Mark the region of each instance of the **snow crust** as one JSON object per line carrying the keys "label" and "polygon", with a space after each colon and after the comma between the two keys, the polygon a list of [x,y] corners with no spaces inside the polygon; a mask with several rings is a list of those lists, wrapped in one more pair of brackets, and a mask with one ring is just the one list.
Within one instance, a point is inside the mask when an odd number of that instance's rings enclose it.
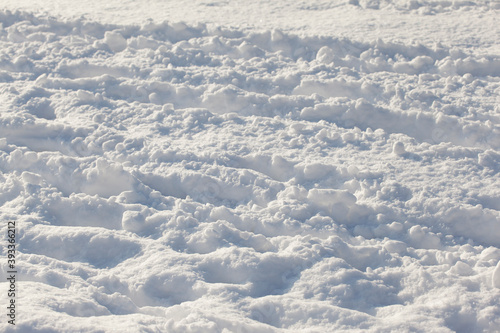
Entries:
{"label": "snow crust", "polygon": [[[198,13],[198,23],[148,21],[140,24],[109,22],[0,10],[0,221],[18,221],[20,310],[17,330],[28,332],[308,332],[345,331],[396,332],[495,332],[500,326],[500,53],[494,53],[499,34],[480,36],[478,31],[499,29],[489,24],[500,8],[494,1],[353,1],[301,2],[302,9],[322,15],[340,7],[369,17],[388,10],[410,17],[483,15],[486,23],[474,25],[478,44],[456,46],[338,35],[330,32],[301,34],[300,21],[292,33],[289,28],[250,29],[246,26],[215,25]],[[0,279],[6,281],[6,260],[1,261]],[[1,331],[15,331],[3,320]],[[207,6],[226,6],[226,2],[207,2]]]}

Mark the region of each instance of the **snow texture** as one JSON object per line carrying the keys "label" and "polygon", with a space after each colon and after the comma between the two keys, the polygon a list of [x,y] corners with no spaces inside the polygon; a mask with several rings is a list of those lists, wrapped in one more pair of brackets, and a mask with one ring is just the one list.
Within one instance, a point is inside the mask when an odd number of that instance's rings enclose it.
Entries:
{"label": "snow texture", "polygon": [[[136,1],[99,3],[75,4],[71,16],[63,1],[46,3],[56,16],[34,11],[37,7],[24,1],[6,2],[0,14],[0,216],[2,236],[7,234],[7,220],[18,221],[19,300],[18,332],[494,332],[500,330],[500,61],[498,26],[494,24],[500,5],[493,1],[362,0],[259,3],[264,20],[258,23],[256,5],[222,1],[184,3],[154,2],[138,9]],[[159,13],[168,6],[178,19],[163,22]],[[7,262],[0,260],[0,280],[6,282]],[[318,29],[333,12],[340,20]],[[213,11],[234,14],[215,21]],[[15,332],[4,319],[0,331]],[[462,36],[446,34],[455,28]],[[382,24],[374,32],[370,22]],[[380,18],[394,14],[394,21]],[[285,14],[295,13],[296,22]],[[116,5],[116,14],[106,7]],[[3,259],[8,249],[2,244]]]}

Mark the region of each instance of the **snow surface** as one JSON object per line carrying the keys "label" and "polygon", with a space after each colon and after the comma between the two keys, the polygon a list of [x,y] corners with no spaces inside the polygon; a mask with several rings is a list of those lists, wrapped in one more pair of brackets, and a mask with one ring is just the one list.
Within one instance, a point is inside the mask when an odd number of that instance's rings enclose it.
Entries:
{"label": "snow surface", "polygon": [[[16,219],[18,228],[19,289],[17,331],[26,332],[494,332],[500,330],[500,100],[499,2],[493,1],[464,1],[384,0],[244,2],[240,1],[151,2],[139,7],[137,1],[89,2],[6,0],[0,8],[0,217],[2,234],[7,235],[7,221]],[[6,281],[7,261],[3,242],[0,279]],[[4,318],[0,323],[2,332],[15,331]],[[7,282],[1,282],[2,300],[6,304]]]}

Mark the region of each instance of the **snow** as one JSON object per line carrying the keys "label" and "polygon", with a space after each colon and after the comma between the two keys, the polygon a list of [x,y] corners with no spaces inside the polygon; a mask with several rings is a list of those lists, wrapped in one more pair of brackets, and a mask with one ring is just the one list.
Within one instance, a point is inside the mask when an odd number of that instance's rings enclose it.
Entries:
{"label": "snow", "polygon": [[[0,7],[0,214],[2,234],[7,234],[7,221],[16,221],[18,230],[18,332],[323,332],[327,331],[490,332],[500,330],[500,56],[497,19],[500,6],[496,1],[361,0],[244,3],[240,1],[149,2],[143,6],[134,1],[89,2],[6,0]],[[0,278],[7,281],[7,247],[3,245]],[[2,332],[16,331],[5,319],[0,324]],[[9,282],[1,282],[4,304]]]}

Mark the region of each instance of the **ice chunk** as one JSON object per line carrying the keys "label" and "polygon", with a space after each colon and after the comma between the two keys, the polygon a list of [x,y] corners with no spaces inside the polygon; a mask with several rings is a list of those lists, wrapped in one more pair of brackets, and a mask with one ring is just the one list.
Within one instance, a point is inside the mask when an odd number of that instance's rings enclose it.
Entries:
{"label": "ice chunk", "polygon": [[500,288],[500,261],[499,261],[496,266],[493,272],[492,277],[492,282],[494,287],[496,288]]}
{"label": "ice chunk", "polygon": [[328,64],[332,62],[334,58],[334,51],[330,48],[326,46],[323,46],[318,52],[316,58],[317,61],[324,64]]}
{"label": "ice chunk", "polygon": [[405,147],[403,142],[399,141],[397,141],[393,146],[393,153],[400,156],[405,154],[406,152]]}
{"label": "ice chunk", "polygon": [[399,241],[394,240],[390,240],[384,244],[384,249],[391,253],[396,253],[401,254],[405,252],[407,248],[407,247],[406,243]]}
{"label": "ice chunk", "polygon": [[125,38],[122,35],[122,34],[116,31],[106,31],[104,39],[104,42],[107,44],[111,51],[116,52],[120,52],[124,50],[127,46],[127,42]]}
{"label": "ice chunk", "polygon": [[452,267],[451,271],[456,274],[463,276],[468,276],[473,274],[473,269],[466,263],[462,261],[457,261],[455,265]]}

